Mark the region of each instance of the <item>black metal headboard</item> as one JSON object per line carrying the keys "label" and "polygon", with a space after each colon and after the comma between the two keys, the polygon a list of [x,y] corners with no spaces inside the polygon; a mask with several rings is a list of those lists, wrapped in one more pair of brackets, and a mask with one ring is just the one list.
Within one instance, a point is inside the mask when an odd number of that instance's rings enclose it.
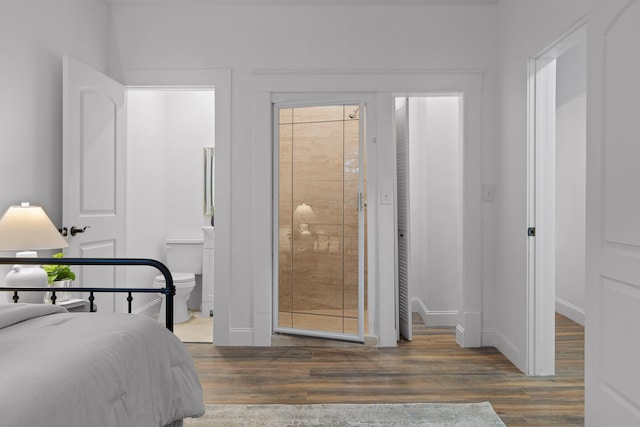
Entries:
{"label": "black metal headboard", "polygon": [[154,267],[161,272],[165,280],[165,287],[160,289],[154,288],[113,288],[77,287],[61,288],[49,287],[45,288],[39,287],[16,287],[0,286],[0,291],[13,292],[13,301],[17,303],[19,299],[19,292],[39,292],[48,291],[52,293],[51,303],[55,304],[56,298],[56,292],[80,292],[89,293],[90,312],[93,310],[94,293],[127,293],[128,313],[132,312],[133,293],[160,293],[166,296],[166,316],[165,320],[166,328],[173,332],[173,298],[175,294],[175,288],[170,271],[164,264],[156,260],[141,258],[20,258],[0,257],[0,264],[29,264],[42,265],[46,264],[63,265],[125,266],[149,266]]}

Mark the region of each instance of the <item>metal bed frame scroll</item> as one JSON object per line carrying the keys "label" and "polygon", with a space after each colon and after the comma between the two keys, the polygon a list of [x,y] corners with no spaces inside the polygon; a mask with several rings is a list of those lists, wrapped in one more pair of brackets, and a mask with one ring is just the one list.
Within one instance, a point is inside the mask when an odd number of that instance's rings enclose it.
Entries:
{"label": "metal bed frame scroll", "polygon": [[51,292],[51,301],[54,305],[57,299],[56,292],[78,292],[89,293],[89,311],[94,313],[94,293],[127,293],[128,313],[132,312],[133,293],[160,293],[166,296],[165,322],[166,328],[173,332],[173,298],[175,294],[175,288],[170,271],[164,264],[156,260],[141,258],[22,258],[0,257],[0,264],[29,264],[42,265],[46,264],[63,265],[123,266],[148,266],[155,267],[165,278],[165,288],[125,288],[75,287],[64,288],[54,287],[16,287],[0,286],[0,291],[13,292],[13,302],[17,303],[19,299],[19,292]]}

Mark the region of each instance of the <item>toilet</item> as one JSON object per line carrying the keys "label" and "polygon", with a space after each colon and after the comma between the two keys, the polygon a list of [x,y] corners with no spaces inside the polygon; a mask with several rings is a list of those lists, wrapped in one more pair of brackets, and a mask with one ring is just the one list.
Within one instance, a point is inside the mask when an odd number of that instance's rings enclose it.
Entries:
{"label": "toilet", "polygon": [[[184,239],[180,240],[175,239],[171,240],[167,240],[165,244],[165,262],[171,273],[176,291],[174,298],[174,323],[182,323],[190,319],[190,315],[187,306],[187,302],[196,284],[195,274],[202,274],[202,258],[203,244],[202,240],[192,239]],[[166,298],[163,294],[158,321],[164,323],[166,318],[165,314],[166,310]],[[158,288],[162,288],[166,286],[164,276],[161,274],[154,277],[153,287]]]}

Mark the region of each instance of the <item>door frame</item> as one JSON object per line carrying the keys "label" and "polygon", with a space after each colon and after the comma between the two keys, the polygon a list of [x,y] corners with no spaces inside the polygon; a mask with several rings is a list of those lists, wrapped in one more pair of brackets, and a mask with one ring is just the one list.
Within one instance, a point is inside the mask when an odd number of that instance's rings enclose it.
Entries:
{"label": "door frame", "polygon": [[[526,340],[525,374],[530,375],[555,375],[555,180],[556,60],[559,56],[586,39],[586,17],[583,17],[560,36],[546,46],[528,61],[527,116],[527,229],[522,231],[528,233],[527,244]],[[528,232],[533,229],[533,236]]]}
{"label": "door frame", "polygon": [[[394,96],[394,101],[400,98],[407,98],[407,120],[408,124],[407,135],[407,156],[410,156],[411,148],[411,115],[409,106],[412,99],[424,99],[442,97],[455,97],[458,101],[457,123],[458,135],[456,166],[458,178],[456,210],[457,232],[456,270],[457,278],[455,285],[457,298],[457,305],[455,310],[441,311],[429,311],[422,300],[414,296],[409,285],[410,308],[412,312],[418,311],[426,323],[427,316],[437,316],[441,323],[435,325],[449,324],[454,321],[460,326],[459,320],[460,314],[465,312],[463,305],[465,295],[464,274],[464,257],[465,229],[464,225],[465,211],[465,181],[464,154],[466,129],[465,128],[465,92],[431,92],[429,93],[405,93]],[[398,312],[400,312],[400,287],[398,251],[399,229],[396,234],[396,297],[398,301]],[[409,254],[408,265],[408,279],[411,283],[416,277],[412,275],[411,262],[411,222],[408,218],[407,223],[408,237],[407,241]],[[410,180],[407,176],[407,194],[408,202],[407,216],[411,217]],[[399,221],[399,212],[396,208],[396,229],[398,229]],[[467,228],[467,241],[473,241],[471,234]],[[400,332],[400,313],[398,313],[397,326]],[[461,335],[458,340],[459,344],[463,346],[464,340]],[[471,346],[471,341],[467,339],[467,346]],[[464,331],[460,328],[459,332],[464,335]],[[397,144],[397,138],[394,138],[393,142]],[[407,165],[408,172],[412,169]],[[397,200],[395,206],[399,206]],[[399,188],[396,193],[399,194]]]}
{"label": "door frame", "polygon": [[[129,100],[131,92],[171,92],[175,91],[192,92],[212,92],[214,95],[214,117],[211,119],[215,130],[215,87],[212,85],[124,85],[127,123],[126,140],[127,149],[126,161],[128,169],[131,165],[129,153],[130,145],[128,127],[132,119],[129,109],[130,102]],[[162,300],[161,298],[150,294],[149,298],[145,298],[142,306],[134,310],[135,314],[145,314],[151,316],[155,315],[158,309],[158,305]],[[149,276],[150,272],[128,270],[123,273],[126,278],[125,283],[135,283],[136,281],[147,280],[151,282],[155,273]],[[212,313],[214,308],[211,299],[204,301],[204,284],[203,287],[203,301],[201,309],[203,314]],[[132,210],[127,202],[125,210],[127,213],[125,220],[125,230],[129,229],[129,214]],[[158,246],[157,252],[154,256],[161,261],[163,254],[160,246]],[[130,176],[128,172],[125,178],[125,188],[129,191]],[[127,239],[125,253],[129,254],[129,242]],[[164,244],[165,235],[162,239]],[[203,269],[207,268],[203,264]],[[204,278],[204,271],[202,275]]]}
{"label": "door frame", "polygon": [[213,339],[214,345],[230,345],[232,339],[230,335],[231,297],[231,211],[230,207],[231,193],[231,124],[231,69],[123,69],[120,81],[127,87],[180,87],[186,89],[190,87],[207,87],[215,89],[215,136],[216,150],[215,189],[216,223],[214,253],[214,307],[215,317]]}
{"label": "door frame", "polygon": [[273,162],[272,207],[273,222],[272,227],[272,237],[273,245],[272,252],[273,272],[272,302],[273,306],[272,319],[274,332],[364,343],[364,322],[368,320],[364,318],[364,286],[368,286],[364,281],[364,224],[366,212],[365,208],[359,209],[358,263],[358,335],[308,330],[302,330],[297,328],[279,327],[279,301],[277,297],[279,290],[279,199],[278,193],[279,183],[279,163],[278,159],[279,147],[279,120],[275,110],[283,108],[311,107],[343,104],[358,105],[360,117],[359,123],[360,133],[360,163],[358,203],[364,205],[366,200],[362,199],[368,190],[364,187],[364,176],[367,169],[362,167],[366,161],[365,150],[369,138],[366,125],[371,122],[368,105],[373,101],[369,94],[351,94],[347,97],[343,94],[313,94],[299,93],[297,94],[273,94],[272,106],[273,110],[272,155]]}
{"label": "door frame", "polygon": [[[394,91],[391,95],[389,115],[395,115],[395,97],[424,97],[444,95],[449,96],[458,96],[460,100],[460,129],[461,135],[459,148],[460,176],[460,203],[459,207],[460,225],[459,245],[460,249],[459,264],[460,274],[458,286],[458,304],[456,334],[456,342],[462,347],[470,348],[493,344],[497,341],[491,330],[482,330],[482,285],[483,281],[481,248],[482,244],[482,167],[480,159],[482,158],[482,84],[476,87],[456,86],[442,89]],[[394,167],[394,187],[397,187],[397,175]],[[394,221],[394,237],[397,237],[397,225]],[[394,165],[395,167],[395,139],[393,145]],[[395,136],[395,122],[391,131]],[[394,307],[398,311],[398,301]]]}
{"label": "door frame", "polygon": [[[252,70],[251,75],[234,86],[234,141],[251,152],[251,161],[243,163],[248,172],[234,170],[231,180],[247,190],[248,194],[235,193],[233,201],[235,208],[251,209],[250,221],[232,228],[244,239],[250,239],[252,248],[236,248],[233,260],[234,285],[231,305],[235,314],[233,328],[227,332],[232,345],[270,346],[272,337],[272,259],[267,255],[272,253],[271,183],[272,179],[272,94],[305,92],[354,94],[363,92],[371,95],[376,106],[371,112],[375,120],[370,136],[375,139],[367,146],[368,208],[368,236],[372,238],[368,245],[369,324],[372,328],[369,333],[380,347],[397,347],[397,334],[395,326],[394,214],[393,198],[394,176],[393,129],[391,121],[393,110],[393,94],[405,91],[412,93],[431,92],[463,92],[465,96],[465,187],[468,191],[465,195],[465,289],[464,309],[459,324],[464,330],[465,345],[481,344],[482,272],[481,240],[482,236],[481,172],[482,140],[490,132],[482,127],[484,74],[482,70],[465,70],[385,69],[371,70],[269,68]],[[380,196],[390,195],[391,203],[386,203]],[[223,203],[216,194],[216,204]]]}

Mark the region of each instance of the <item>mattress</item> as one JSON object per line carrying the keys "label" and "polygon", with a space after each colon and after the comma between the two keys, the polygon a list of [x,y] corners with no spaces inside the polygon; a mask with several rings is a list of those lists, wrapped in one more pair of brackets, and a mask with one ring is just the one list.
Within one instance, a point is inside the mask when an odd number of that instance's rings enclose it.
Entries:
{"label": "mattress", "polygon": [[201,416],[204,412],[202,390],[191,356],[184,346],[172,333],[150,318],[129,314],[69,313],[64,308],[45,304],[0,304],[0,424],[7,427],[16,426],[72,427],[109,426],[161,427],[184,418]]}

